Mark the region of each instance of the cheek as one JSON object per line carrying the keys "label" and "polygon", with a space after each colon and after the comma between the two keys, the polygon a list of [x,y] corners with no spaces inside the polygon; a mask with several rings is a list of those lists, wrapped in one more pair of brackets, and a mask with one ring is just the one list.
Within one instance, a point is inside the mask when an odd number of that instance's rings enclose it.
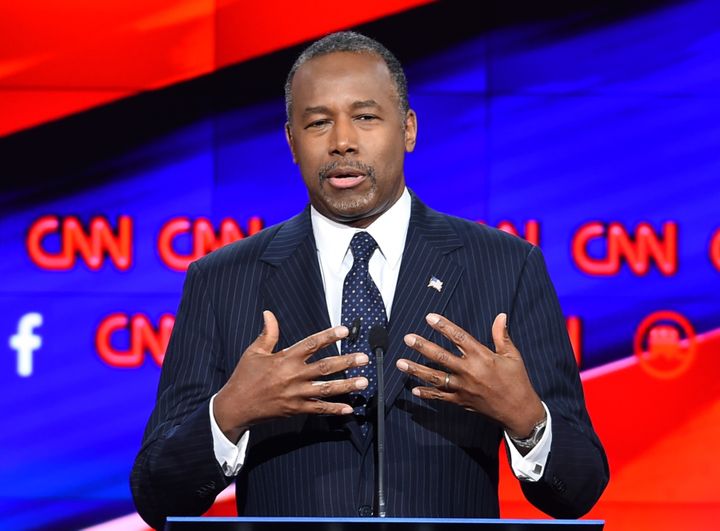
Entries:
{"label": "cheek", "polygon": [[295,153],[296,162],[305,180],[309,177],[316,177],[321,163],[318,157],[307,149],[298,149]]}
{"label": "cheek", "polygon": [[395,141],[396,142],[389,142],[382,147],[378,153],[376,169],[384,178],[392,178],[396,177],[398,172],[402,170],[405,151],[403,143]]}
{"label": "cheek", "polygon": [[312,193],[313,191],[318,190],[320,187],[317,169],[309,166],[305,164],[300,164],[299,167],[302,179],[308,191]]}

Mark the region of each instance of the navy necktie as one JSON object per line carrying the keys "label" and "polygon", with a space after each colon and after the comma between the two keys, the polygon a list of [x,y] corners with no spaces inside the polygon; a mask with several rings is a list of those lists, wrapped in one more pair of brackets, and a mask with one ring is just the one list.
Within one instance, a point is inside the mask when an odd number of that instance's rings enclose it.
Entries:
{"label": "navy necktie", "polygon": [[353,236],[350,246],[353,257],[353,264],[344,281],[343,291],[341,324],[349,328],[351,334],[341,342],[341,354],[364,352],[369,356],[369,363],[364,367],[348,369],[347,377],[365,376],[368,380],[367,388],[351,394],[356,415],[360,416],[362,435],[367,435],[368,425],[365,421],[366,407],[369,399],[376,394],[377,388],[375,357],[371,351],[369,343],[369,330],[376,325],[387,327],[387,317],[382,297],[368,270],[368,264],[371,256],[378,246],[372,236],[366,232],[358,232]]}

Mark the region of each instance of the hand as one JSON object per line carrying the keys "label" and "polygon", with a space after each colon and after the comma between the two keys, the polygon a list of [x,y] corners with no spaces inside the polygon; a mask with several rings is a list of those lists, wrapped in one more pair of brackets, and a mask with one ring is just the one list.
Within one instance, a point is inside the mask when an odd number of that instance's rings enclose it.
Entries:
{"label": "hand", "polygon": [[348,393],[367,387],[368,381],[363,377],[326,381],[317,381],[321,376],[325,376],[367,364],[368,356],[362,353],[330,357],[309,364],[305,361],[314,353],[348,335],[348,327],[341,326],[318,332],[281,351],[273,353],[279,337],[279,324],[271,311],[264,311],[264,330],[242,355],[231,377],[215,397],[213,412],[218,426],[231,441],[236,441],[251,425],[274,418],[305,414],[345,415],[353,412],[353,408],[346,404],[322,401],[322,398]]}
{"label": "hand", "polygon": [[404,339],[406,344],[427,358],[445,367],[447,371],[435,370],[405,359],[398,360],[397,368],[434,386],[413,388],[413,394],[425,399],[439,399],[459,405],[470,411],[481,413],[501,423],[509,435],[520,438],[529,436],[535,425],[545,417],[545,410],[529,379],[520,353],[510,339],[506,325],[508,315],[501,313],[496,318],[492,326],[492,334],[496,349],[494,353],[457,325],[438,314],[428,314],[426,318],[428,324],[455,344],[461,353],[462,358],[415,334],[407,334]]}

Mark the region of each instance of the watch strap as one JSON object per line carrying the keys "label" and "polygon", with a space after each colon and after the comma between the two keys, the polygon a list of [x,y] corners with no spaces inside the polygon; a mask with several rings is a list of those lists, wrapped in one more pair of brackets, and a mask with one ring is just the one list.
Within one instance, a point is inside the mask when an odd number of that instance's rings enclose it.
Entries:
{"label": "watch strap", "polygon": [[547,415],[545,418],[536,424],[528,437],[524,438],[517,438],[508,434],[511,441],[517,446],[524,449],[531,449],[536,446],[541,439],[547,424]]}

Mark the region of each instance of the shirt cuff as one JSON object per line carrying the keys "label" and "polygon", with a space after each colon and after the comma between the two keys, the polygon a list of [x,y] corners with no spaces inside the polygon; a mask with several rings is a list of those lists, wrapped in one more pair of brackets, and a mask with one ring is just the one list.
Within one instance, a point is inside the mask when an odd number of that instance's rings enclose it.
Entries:
{"label": "shirt cuff", "polygon": [[224,434],[216,422],[213,411],[214,400],[216,395],[213,395],[209,404],[209,413],[213,442],[214,455],[224,474],[228,477],[233,477],[238,474],[245,461],[249,439],[249,430],[244,432],[237,444],[232,443]]}
{"label": "shirt cuff", "polygon": [[545,403],[541,402],[545,410],[547,417],[547,423],[540,441],[523,457],[505,432],[506,443],[509,449],[510,455],[510,463],[514,474],[520,481],[537,482],[542,478],[547,461],[550,452],[552,440],[552,421],[550,413]]}

